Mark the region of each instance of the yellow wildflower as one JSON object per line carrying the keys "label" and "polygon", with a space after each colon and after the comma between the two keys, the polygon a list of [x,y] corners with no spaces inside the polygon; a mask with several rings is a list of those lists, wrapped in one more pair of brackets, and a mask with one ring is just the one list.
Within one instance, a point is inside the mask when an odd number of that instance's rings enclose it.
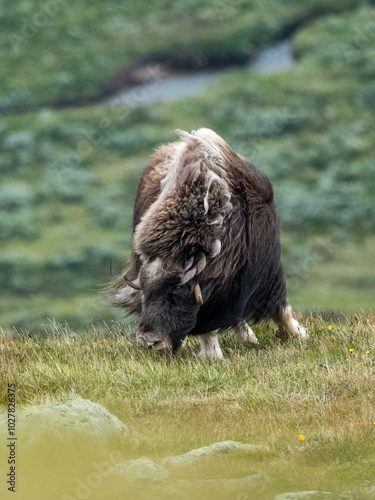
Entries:
{"label": "yellow wildflower", "polygon": [[301,441],[305,440],[305,436],[301,434],[299,437]]}
{"label": "yellow wildflower", "polygon": [[368,350],[367,349],[366,354],[369,354],[371,352]]}
{"label": "yellow wildflower", "polygon": [[353,352],[354,349],[353,348],[349,348],[349,352]]}
{"label": "yellow wildflower", "polygon": [[329,327],[327,328],[332,329],[334,326],[334,324],[331,324],[327,326]]}

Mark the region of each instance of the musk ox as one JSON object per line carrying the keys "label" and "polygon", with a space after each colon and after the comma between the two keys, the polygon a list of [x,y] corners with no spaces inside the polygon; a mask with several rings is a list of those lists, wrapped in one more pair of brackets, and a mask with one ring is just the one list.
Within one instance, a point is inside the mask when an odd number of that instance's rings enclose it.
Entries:
{"label": "musk ox", "polygon": [[223,358],[217,335],[232,327],[237,340],[258,341],[248,324],[272,320],[278,325],[278,334],[282,337],[294,336],[307,337],[306,330],[294,319],[286,297],[286,285],[280,257],[281,252],[278,217],[274,203],[272,186],[268,178],[244,157],[234,152],[224,140],[211,130],[204,128],[190,133],[179,131],[180,141],[159,147],[151,158],[141,177],[136,196],[133,219],[133,248],[129,266],[113,282],[110,288],[113,304],[140,316],[136,338],[144,347],[176,353],[187,336],[199,336],[201,344],[200,356]]}

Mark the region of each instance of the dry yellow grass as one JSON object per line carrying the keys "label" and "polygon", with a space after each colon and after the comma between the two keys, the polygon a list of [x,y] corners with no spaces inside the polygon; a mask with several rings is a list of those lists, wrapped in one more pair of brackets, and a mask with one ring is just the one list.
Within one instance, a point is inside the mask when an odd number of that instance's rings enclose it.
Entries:
{"label": "dry yellow grass", "polygon": [[356,499],[370,499],[369,484],[374,485],[375,447],[375,400],[374,396],[375,368],[375,323],[373,315],[361,314],[349,320],[345,318],[335,324],[316,317],[303,318],[311,337],[306,343],[294,339],[284,343],[275,338],[270,327],[257,327],[256,332],[261,344],[237,344],[229,334],[223,336],[222,343],[225,357],[224,361],[203,361],[197,357],[198,343],[192,338],[173,360],[138,347],[133,339],[123,336],[120,326],[113,327],[106,336],[93,334],[80,337],[55,325],[47,338],[32,338],[26,334],[10,336],[4,333],[0,336],[1,362],[1,404],[5,405],[7,398],[6,388],[8,383],[16,383],[18,406],[24,406],[79,396],[98,402],[143,436],[141,447],[137,456],[145,455],[156,460],[214,442],[229,439],[247,443],[267,445],[271,451],[265,454],[261,452],[247,456],[225,456],[198,465],[191,465],[175,476],[180,478],[239,477],[257,473],[265,478],[266,486],[255,498],[270,498],[282,491],[317,490],[351,492]]}

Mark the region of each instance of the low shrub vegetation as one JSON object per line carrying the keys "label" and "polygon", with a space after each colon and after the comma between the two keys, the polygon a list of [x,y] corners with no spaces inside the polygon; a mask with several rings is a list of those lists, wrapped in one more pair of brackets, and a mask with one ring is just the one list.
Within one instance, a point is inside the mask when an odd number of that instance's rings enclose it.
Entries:
{"label": "low shrub vegetation", "polygon": [[[334,12],[344,12],[371,2],[356,0],[336,1],[309,0],[302,3],[297,0],[283,0],[278,2],[276,10],[273,1],[241,0],[228,4],[215,0],[175,2],[166,0],[151,5],[147,0],[138,1],[136,6],[119,2],[102,3],[85,0],[71,7],[66,1],[43,4],[35,0],[31,0],[15,4],[8,0],[3,5],[2,15],[4,26],[0,47],[3,75],[0,97],[0,109],[9,112],[21,112],[26,109],[33,109],[43,104],[84,101],[97,95],[107,82],[118,70],[142,56],[152,54],[169,56],[178,54],[177,60],[182,64],[199,65],[221,63],[235,60],[244,61],[263,45],[271,43],[290,32],[295,27],[314,17]],[[27,73],[27,88],[23,83]]]}
{"label": "low shrub vegetation", "polygon": [[[118,318],[111,309],[95,299],[99,289],[122,267],[130,252],[132,207],[139,178],[150,154],[158,144],[174,140],[174,128],[190,130],[204,126],[214,129],[237,151],[244,154],[269,177],[273,184],[282,227],[283,261],[286,271],[291,302],[302,312],[325,309],[352,313],[361,308],[370,311],[373,307],[369,286],[362,288],[363,278],[375,257],[373,244],[375,227],[373,162],[375,138],[375,124],[371,106],[372,84],[374,8],[364,4],[360,9],[356,2],[309,2],[303,6],[292,1],[283,3],[283,21],[306,19],[293,37],[293,45],[298,61],[285,73],[258,76],[246,70],[228,70],[227,74],[213,82],[204,95],[170,104],[156,104],[143,107],[111,107],[105,104],[61,110],[41,108],[36,111],[0,118],[0,209],[1,259],[0,282],[3,286],[0,292],[0,323],[29,327],[32,320],[18,310],[26,297],[34,303],[32,324],[50,319],[53,310],[58,321],[73,319],[75,328],[87,328],[103,319]],[[168,15],[176,18],[185,13],[197,25],[206,25],[220,6],[216,3],[195,12],[187,4],[178,14],[174,7]],[[87,294],[91,294],[94,304],[89,323],[74,320],[77,304],[82,299],[82,309]],[[31,43],[39,43],[50,32],[47,26]],[[84,33],[86,29],[86,11],[76,22]],[[264,6],[257,3],[253,7],[259,16],[266,16]],[[251,8],[240,2],[235,9]],[[92,259],[93,252],[101,255],[99,260]],[[93,67],[88,64],[83,71],[91,72]],[[59,20],[64,25],[66,12]],[[47,64],[42,57],[38,64]],[[312,19],[319,12],[319,20]]]}

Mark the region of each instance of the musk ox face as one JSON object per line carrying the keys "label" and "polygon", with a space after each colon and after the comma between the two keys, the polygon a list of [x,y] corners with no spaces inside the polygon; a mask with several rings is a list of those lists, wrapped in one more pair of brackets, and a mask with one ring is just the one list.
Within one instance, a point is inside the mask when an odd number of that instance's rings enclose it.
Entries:
{"label": "musk ox face", "polygon": [[129,285],[137,288],[141,301],[141,310],[137,336],[137,340],[145,347],[156,350],[162,350],[172,353],[177,352],[182,342],[195,325],[199,308],[203,303],[200,287],[194,280],[189,278],[196,270],[196,266],[192,265],[189,269],[165,269],[160,257],[143,263],[139,275],[137,284],[127,281]]}

